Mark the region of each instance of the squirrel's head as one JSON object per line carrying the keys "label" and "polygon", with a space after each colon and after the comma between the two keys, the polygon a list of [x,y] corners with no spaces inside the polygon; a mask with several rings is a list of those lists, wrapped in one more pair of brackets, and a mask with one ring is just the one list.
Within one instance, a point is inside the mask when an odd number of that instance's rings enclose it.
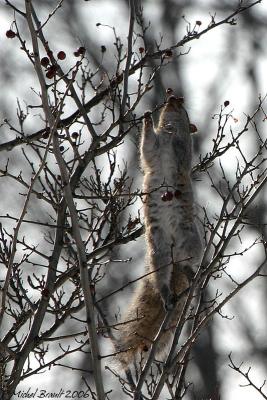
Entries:
{"label": "squirrel's head", "polygon": [[170,88],[166,90],[167,98],[167,102],[164,108],[165,112],[177,112],[179,113],[183,107],[184,102],[184,98],[182,97],[176,97],[173,93],[172,88],[171,90]]}
{"label": "squirrel's head", "polygon": [[170,132],[177,129],[177,134],[181,128],[184,134],[188,132],[188,134],[196,132],[197,130],[196,126],[190,123],[188,115],[184,107],[183,108],[184,101],[184,97],[177,97],[173,95],[173,90],[170,88],[166,90],[167,100],[165,105],[161,113],[159,123],[159,128],[165,128],[167,131],[169,126]]}

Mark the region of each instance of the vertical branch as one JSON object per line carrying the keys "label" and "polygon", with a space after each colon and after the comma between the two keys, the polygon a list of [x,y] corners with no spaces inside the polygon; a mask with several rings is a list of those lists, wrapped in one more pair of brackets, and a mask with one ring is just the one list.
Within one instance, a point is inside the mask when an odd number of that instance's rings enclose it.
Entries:
{"label": "vertical branch", "polygon": [[123,83],[123,94],[121,104],[121,117],[124,115],[126,104],[128,92],[128,85],[130,66],[131,66],[132,52],[133,31],[134,25],[135,11],[135,7],[134,0],[129,0],[129,4],[130,12],[129,21],[128,42],[127,56],[124,74]]}
{"label": "vertical branch", "polygon": [[[90,282],[87,267],[87,263],[85,247],[81,235],[78,220],[78,214],[74,202],[70,185],[68,171],[64,160],[61,154],[58,137],[56,133],[52,137],[54,154],[59,167],[62,178],[64,197],[69,210],[72,226],[73,236],[76,244],[79,263],[81,284],[84,295],[84,300],[86,312],[86,322],[90,340],[91,350],[92,365],[98,399],[103,400],[105,397],[101,372],[100,356],[95,323],[94,316],[94,311],[92,295],[90,289]],[[41,94],[43,107],[46,118],[51,129],[54,125],[55,119],[49,106],[47,90],[46,85],[41,66],[39,52],[38,42],[36,33],[32,19],[32,15],[31,0],[25,0],[27,19],[31,36],[32,43],[35,62],[35,68],[41,88]]]}

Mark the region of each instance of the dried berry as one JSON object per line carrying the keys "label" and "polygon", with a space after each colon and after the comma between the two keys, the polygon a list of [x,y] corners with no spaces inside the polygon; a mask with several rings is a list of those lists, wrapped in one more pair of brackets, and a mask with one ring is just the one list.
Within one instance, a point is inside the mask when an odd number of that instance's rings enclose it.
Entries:
{"label": "dried berry", "polygon": [[164,194],[166,194],[167,201],[171,201],[173,198],[173,193],[170,191],[168,191]]}
{"label": "dried berry", "polygon": [[202,22],[199,20],[197,20],[196,23],[196,25],[200,26],[201,24],[202,26]]}
{"label": "dried berry", "polygon": [[11,30],[7,30],[6,33],[6,37],[9,38],[14,38],[16,35],[16,33],[10,29]]}
{"label": "dried berry", "polygon": [[85,47],[83,46],[81,46],[73,53],[75,57],[79,57],[84,55],[86,51]]}
{"label": "dried berry", "polygon": [[72,138],[76,140],[79,136],[79,133],[77,132],[73,132],[71,135]]}
{"label": "dried berry", "polygon": [[77,50],[80,55],[84,55],[86,51],[86,50],[84,46],[80,46]]}
{"label": "dried berry", "polygon": [[62,144],[60,147],[59,145],[59,149],[62,153],[64,150],[64,146]]}
{"label": "dried berry", "polygon": [[139,50],[140,54],[144,53],[145,50],[144,47],[139,47]]}
{"label": "dried berry", "polygon": [[50,68],[49,66],[48,72],[47,70],[46,77],[49,79],[53,79],[51,78],[55,77],[57,69],[58,68],[54,65],[53,64]]}
{"label": "dried berry", "polygon": [[170,58],[174,55],[173,54],[172,50],[168,49],[170,50],[166,50],[164,54],[165,57]]}
{"label": "dried berry", "polygon": [[165,202],[166,201],[167,201],[165,193],[161,195],[161,200]]}
{"label": "dried berry", "polygon": [[48,57],[43,57],[42,59],[41,57],[40,63],[41,61],[41,65],[44,67],[47,67],[48,66],[50,61]]}
{"label": "dried berry", "polygon": [[162,201],[166,202],[167,201],[171,201],[173,198],[173,193],[170,191],[166,191],[165,193],[161,195],[161,197]]}
{"label": "dried berry", "polygon": [[225,101],[224,102],[224,107],[226,107],[231,103],[227,100]]}
{"label": "dried berry", "polygon": [[198,130],[195,124],[190,123],[190,132],[193,133],[197,132]]}
{"label": "dried berry", "polygon": [[102,45],[101,46],[101,51],[102,53],[106,52],[106,46]]}
{"label": "dried berry", "polygon": [[66,57],[66,55],[64,51],[59,51],[57,55],[57,58],[60,60],[64,60]]}
{"label": "dried berry", "polygon": [[55,72],[51,70],[50,70],[46,73],[46,77],[49,79],[51,79],[55,76]]}

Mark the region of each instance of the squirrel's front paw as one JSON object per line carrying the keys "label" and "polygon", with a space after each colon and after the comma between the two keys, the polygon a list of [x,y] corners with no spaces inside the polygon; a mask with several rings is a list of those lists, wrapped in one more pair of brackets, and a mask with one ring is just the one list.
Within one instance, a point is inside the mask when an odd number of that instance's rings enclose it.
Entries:
{"label": "squirrel's front paw", "polygon": [[144,123],[146,128],[148,128],[152,126],[153,126],[152,113],[151,111],[146,111],[144,114]]}

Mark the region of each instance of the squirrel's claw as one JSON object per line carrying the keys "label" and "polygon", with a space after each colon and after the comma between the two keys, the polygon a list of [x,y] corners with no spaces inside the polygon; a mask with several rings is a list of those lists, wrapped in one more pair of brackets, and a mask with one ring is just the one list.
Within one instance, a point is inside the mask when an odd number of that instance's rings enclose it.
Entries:
{"label": "squirrel's claw", "polygon": [[153,125],[152,112],[150,111],[146,111],[144,114],[144,123],[146,127],[154,126]]}

